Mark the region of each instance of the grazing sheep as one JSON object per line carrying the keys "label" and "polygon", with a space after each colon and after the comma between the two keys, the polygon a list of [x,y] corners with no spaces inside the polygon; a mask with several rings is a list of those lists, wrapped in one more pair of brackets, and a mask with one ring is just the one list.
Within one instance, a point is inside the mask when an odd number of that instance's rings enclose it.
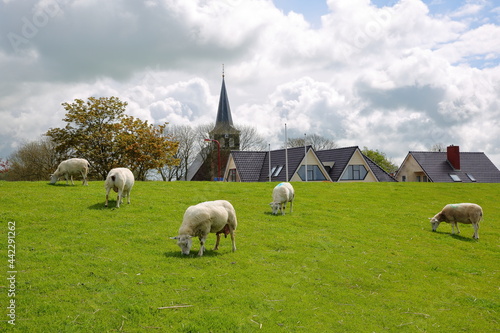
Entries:
{"label": "grazing sheep", "polygon": [[281,215],[285,215],[286,206],[287,202],[290,202],[290,213],[294,212],[293,211],[294,189],[291,184],[287,182],[284,182],[277,185],[273,190],[273,202],[269,203],[272,208],[272,214],[277,215],[278,211],[281,211]]}
{"label": "grazing sheep", "polygon": [[124,196],[128,198],[127,203],[130,204],[130,192],[134,184],[134,176],[132,172],[127,168],[115,168],[110,170],[108,174],[105,182],[106,194],[106,199],[105,206],[108,207],[108,199],[111,188],[118,193],[116,207],[119,208]]}
{"label": "grazing sheep", "polygon": [[77,158],[73,158],[63,161],[59,164],[57,169],[51,176],[50,184],[55,184],[62,175],[66,180],[66,184],[68,184],[68,179],[71,178],[71,184],[74,185],[73,176],[81,175],[83,177],[83,181],[82,185],[88,185],[87,178],[88,170],[90,166],[89,162],[85,159]]}
{"label": "grazing sheep", "polygon": [[478,233],[479,227],[479,223],[483,217],[483,213],[482,209],[479,205],[471,203],[461,203],[459,204],[449,204],[444,207],[441,211],[432,218],[429,219],[432,225],[432,230],[435,231],[441,222],[446,222],[451,224],[452,228],[452,234],[456,233],[455,232],[455,226],[457,230],[457,234],[461,233],[460,232],[457,222],[468,224],[472,224],[474,228],[473,239],[479,239]]}
{"label": "grazing sheep", "polygon": [[234,232],[237,226],[237,221],[234,207],[226,200],[211,201],[203,202],[193,206],[188,207],[184,214],[183,221],[179,229],[178,236],[170,238],[178,240],[177,244],[181,249],[182,254],[187,255],[190,253],[192,242],[192,237],[198,237],[200,241],[200,249],[197,256],[202,256],[205,249],[205,245],[206,239],[209,233],[216,233],[217,238],[214,250],[218,250],[221,233],[226,236],[230,233],[232,244],[232,252],[236,251],[235,239]]}

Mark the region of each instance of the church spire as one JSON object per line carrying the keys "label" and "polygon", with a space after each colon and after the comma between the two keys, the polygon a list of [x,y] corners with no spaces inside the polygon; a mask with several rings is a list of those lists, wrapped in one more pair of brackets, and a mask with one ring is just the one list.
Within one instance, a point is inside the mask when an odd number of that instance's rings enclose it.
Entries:
{"label": "church spire", "polygon": [[240,135],[240,131],[234,127],[225,83],[225,79],[224,64],[222,70],[222,83],[217,114],[215,126],[210,133],[211,137],[220,142],[221,148],[231,149],[235,150],[239,150]]}
{"label": "church spire", "polygon": [[216,121],[215,128],[214,130],[220,127],[233,127],[233,123],[231,113],[228,97],[226,89],[225,83],[224,64],[222,70],[222,85],[220,94],[219,103]]}

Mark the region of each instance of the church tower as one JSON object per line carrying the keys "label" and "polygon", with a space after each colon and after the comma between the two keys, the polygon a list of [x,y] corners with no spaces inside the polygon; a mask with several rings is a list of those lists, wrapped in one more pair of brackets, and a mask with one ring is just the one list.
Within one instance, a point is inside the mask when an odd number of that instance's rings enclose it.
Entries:
{"label": "church tower", "polygon": [[219,101],[217,116],[215,126],[209,134],[211,139],[217,140],[219,142],[221,150],[239,150],[240,142],[240,131],[234,127],[227,93],[225,84],[224,73],[223,69],[222,80],[222,84]]}
{"label": "church tower", "polygon": [[200,152],[196,159],[189,168],[187,173],[186,180],[201,181],[213,180],[218,178],[219,170],[221,175],[223,175],[231,150],[240,150],[240,131],[234,127],[227,93],[225,83],[224,69],[223,67],[222,79],[222,83],[217,114],[215,126],[209,133],[210,141],[215,140],[219,143],[220,149],[216,144],[212,143],[207,146],[208,150],[205,152]]}

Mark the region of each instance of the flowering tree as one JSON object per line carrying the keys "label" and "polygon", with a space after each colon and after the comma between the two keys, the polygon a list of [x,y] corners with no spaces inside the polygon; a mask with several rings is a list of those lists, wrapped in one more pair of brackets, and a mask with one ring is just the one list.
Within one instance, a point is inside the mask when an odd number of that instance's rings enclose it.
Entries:
{"label": "flowering tree", "polygon": [[111,168],[118,167],[129,167],[138,179],[144,179],[148,169],[155,169],[169,163],[176,163],[175,159],[169,158],[175,154],[177,147],[177,142],[172,141],[170,137],[162,133],[167,123],[159,126],[153,126],[144,121],[125,115],[127,103],[121,101],[116,97],[103,97],[99,98],[89,97],[87,101],[77,99],[72,103],[62,103],[67,112],[64,120],[68,124],[63,128],[57,128],[51,129],[46,133],[56,145],[56,150],[68,156],[85,158],[89,161],[93,170],[104,179]]}

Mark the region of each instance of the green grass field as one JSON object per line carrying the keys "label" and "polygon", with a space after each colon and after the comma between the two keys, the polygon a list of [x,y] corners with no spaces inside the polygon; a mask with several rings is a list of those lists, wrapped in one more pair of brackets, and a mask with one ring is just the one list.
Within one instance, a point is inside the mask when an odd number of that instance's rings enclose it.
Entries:
{"label": "green grass field", "polygon": [[[110,201],[110,208],[104,208],[105,191],[102,182],[90,182],[88,186],[49,185],[45,182],[0,182],[0,208],[3,281],[0,285],[3,312],[0,328],[22,332],[471,332],[500,332],[500,239],[499,184],[352,183],[294,183],[296,198],[293,214],[273,217],[269,204],[274,183],[137,182],[132,190],[131,203],[115,210],[115,201]],[[219,251],[212,251],[216,235],[209,235],[205,256],[196,257],[200,245],[196,240],[189,256],[181,256],[180,249],[168,236],[176,236],[186,207],[200,202],[224,198],[234,204],[238,218],[236,237],[237,252],[231,252],[231,238],[222,239]],[[479,231],[480,241],[472,240],[473,226],[460,224],[462,234],[451,236],[451,225],[443,223],[434,234],[428,220],[446,204],[472,201],[483,207],[485,217]],[[9,234],[16,245],[14,268],[9,268],[8,245]],[[9,271],[16,271],[15,297],[9,297]],[[8,323],[9,303],[15,301],[15,326]],[[9,222],[15,222],[15,238],[9,233]]]}

